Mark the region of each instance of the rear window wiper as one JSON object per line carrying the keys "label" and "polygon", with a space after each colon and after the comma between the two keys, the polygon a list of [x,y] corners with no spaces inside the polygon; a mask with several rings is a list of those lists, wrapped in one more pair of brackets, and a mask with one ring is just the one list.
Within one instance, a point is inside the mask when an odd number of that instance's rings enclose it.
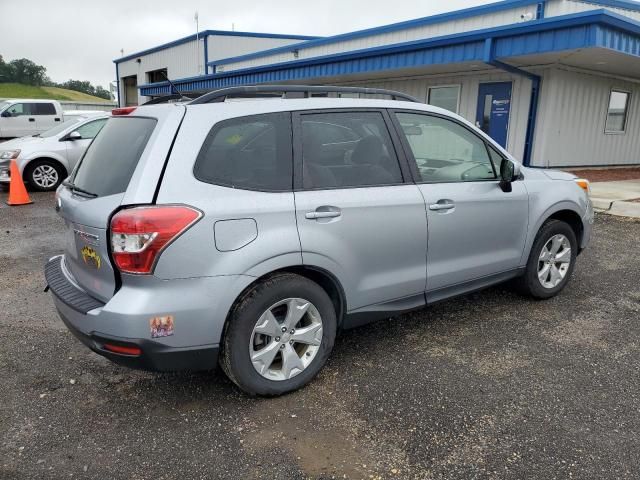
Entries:
{"label": "rear window wiper", "polygon": [[65,187],[69,188],[72,192],[77,193],[93,198],[97,198],[98,196],[97,194],[88,191],[76,186],[76,185],[71,182],[67,181],[63,182],[63,184]]}

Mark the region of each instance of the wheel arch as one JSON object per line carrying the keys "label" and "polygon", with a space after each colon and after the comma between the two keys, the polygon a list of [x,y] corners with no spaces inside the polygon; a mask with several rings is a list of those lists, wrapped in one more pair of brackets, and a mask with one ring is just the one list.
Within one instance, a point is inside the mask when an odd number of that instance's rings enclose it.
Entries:
{"label": "wheel arch", "polygon": [[544,225],[550,220],[559,220],[564,221],[569,224],[576,235],[576,239],[579,247],[579,252],[581,251],[582,239],[585,231],[582,217],[580,214],[580,206],[570,201],[562,201],[553,205],[548,208],[541,214],[532,213],[533,217],[538,219],[534,224],[530,225],[529,233],[521,261],[521,265],[526,265],[534,243],[537,236]]}
{"label": "wheel arch", "polygon": [[563,209],[557,211],[552,214],[542,223],[541,227],[549,221],[552,220],[558,220],[567,223],[572,229],[576,237],[578,247],[578,251],[581,251],[582,240],[584,233],[584,225],[581,217],[575,210],[567,209]]}
{"label": "wheel arch", "polygon": [[42,161],[49,161],[55,163],[61,167],[68,176],[70,172],[67,165],[65,161],[58,157],[53,155],[39,155],[32,158],[23,163],[22,168],[21,174],[24,176],[27,171],[35,165],[35,163]]}
{"label": "wheel arch", "polygon": [[308,265],[292,265],[274,270],[259,277],[254,278],[237,296],[227,312],[221,337],[221,341],[225,337],[227,328],[236,305],[254,288],[259,284],[272,277],[282,274],[290,273],[302,276],[318,284],[327,294],[330,298],[336,310],[336,317],[338,321],[338,328],[342,327],[341,326],[347,310],[346,297],[344,290],[340,282],[334,275],[322,268]]}

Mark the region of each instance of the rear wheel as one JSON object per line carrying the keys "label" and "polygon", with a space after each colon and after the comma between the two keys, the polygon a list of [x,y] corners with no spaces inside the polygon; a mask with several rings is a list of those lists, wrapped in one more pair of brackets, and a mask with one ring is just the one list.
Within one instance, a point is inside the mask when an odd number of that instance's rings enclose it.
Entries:
{"label": "rear wheel", "polygon": [[574,269],[578,246],[576,236],[573,230],[567,223],[557,220],[550,220],[541,228],[532,247],[524,276],[519,279],[520,290],[524,293],[540,299],[547,299],[555,296],[563,290],[569,281]]}
{"label": "rear wheel", "polygon": [[224,337],[221,361],[222,368],[230,379],[243,390],[252,395],[276,396],[298,389],[310,382],[323,367],[332,349],[336,332],[336,313],[332,302],[326,292],[318,285],[307,278],[292,274],[282,274],[270,278],[260,283],[243,296],[234,308]]}
{"label": "rear wheel", "polygon": [[31,188],[36,191],[50,191],[54,190],[58,187],[65,177],[66,172],[62,166],[55,162],[50,160],[35,160],[29,164],[25,170],[25,180],[29,183]]}

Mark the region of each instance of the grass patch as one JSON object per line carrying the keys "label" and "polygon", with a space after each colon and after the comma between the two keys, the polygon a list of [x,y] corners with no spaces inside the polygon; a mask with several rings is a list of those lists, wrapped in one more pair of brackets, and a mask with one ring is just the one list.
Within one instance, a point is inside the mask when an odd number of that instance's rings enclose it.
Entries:
{"label": "grass patch", "polygon": [[114,103],[107,100],[80,92],[73,91],[56,87],[41,87],[25,85],[14,83],[0,83],[0,98],[15,98],[38,99],[47,99],[67,101],[81,101],[107,103]]}

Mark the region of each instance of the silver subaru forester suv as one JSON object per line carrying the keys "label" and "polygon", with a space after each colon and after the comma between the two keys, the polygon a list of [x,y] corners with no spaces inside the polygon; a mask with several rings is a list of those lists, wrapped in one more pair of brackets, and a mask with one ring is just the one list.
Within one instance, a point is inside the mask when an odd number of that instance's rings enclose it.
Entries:
{"label": "silver subaru forester suv", "polygon": [[526,168],[479,129],[455,114],[419,103],[400,93],[379,90],[333,87],[265,86],[217,90],[193,101],[116,110],[56,196],[56,207],[68,228],[65,252],[47,262],[45,276],[60,315],[69,329],[90,349],[118,363],[158,371],[214,369],[219,362],[229,378],[248,394],[272,396],[298,389],[311,380],[328,361],[337,332],[512,279],[524,293],[543,300],[557,295],[570,280],[579,253],[589,242],[594,218],[586,182],[564,172]]}

